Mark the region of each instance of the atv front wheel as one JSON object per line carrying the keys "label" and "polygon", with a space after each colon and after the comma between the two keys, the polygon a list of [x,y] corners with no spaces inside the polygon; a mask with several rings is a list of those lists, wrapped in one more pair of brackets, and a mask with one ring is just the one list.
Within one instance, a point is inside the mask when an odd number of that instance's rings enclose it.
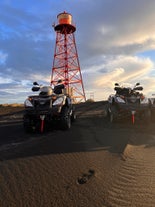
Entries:
{"label": "atv front wheel", "polygon": [[77,118],[75,113],[76,112],[72,111],[71,118],[71,122],[74,122],[76,119]]}
{"label": "atv front wheel", "polygon": [[61,117],[61,126],[60,126],[62,130],[66,130],[71,128],[71,118],[69,113],[69,109],[67,107],[63,107],[65,108],[62,108]]}
{"label": "atv front wheel", "polygon": [[108,109],[108,113],[107,116],[108,114],[108,118],[111,124],[112,123],[115,121],[117,110],[115,105],[111,105]]}

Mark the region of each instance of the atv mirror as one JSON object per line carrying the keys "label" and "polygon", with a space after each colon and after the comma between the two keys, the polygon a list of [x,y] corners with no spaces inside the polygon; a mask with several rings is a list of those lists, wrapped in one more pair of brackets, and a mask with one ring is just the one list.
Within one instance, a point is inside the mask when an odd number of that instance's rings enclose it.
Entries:
{"label": "atv mirror", "polygon": [[140,83],[136,83],[136,86],[140,85]]}
{"label": "atv mirror", "polygon": [[142,91],[143,89],[143,87],[139,86],[140,87],[135,87],[134,90],[137,90]]}
{"label": "atv mirror", "polygon": [[38,86],[40,85],[36,82],[33,82],[33,85],[38,85]]}
{"label": "atv mirror", "polygon": [[36,86],[33,86],[32,89],[33,92],[39,91],[40,87]]}
{"label": "atv mirror", "polygon": [[119,85],[118,87],[115,87],[114,90],[116,91],[120,90],[120,89]]}
{"label": "atv mirror", "polygon": [[119,86],[119,84],[117,83],[115,83],[115,86]]}

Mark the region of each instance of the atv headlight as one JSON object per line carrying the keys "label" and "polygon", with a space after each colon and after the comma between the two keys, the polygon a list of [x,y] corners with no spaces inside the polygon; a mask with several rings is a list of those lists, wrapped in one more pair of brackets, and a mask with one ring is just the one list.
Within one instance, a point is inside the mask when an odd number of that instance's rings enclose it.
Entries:
{"label": "atv headlight", "polygon": [[24,103],[24,106],[27,107],[33,107],[33,106],[30,100],[28,99],[26,99]]}
{"label": "atv headlight", "polygon": [[61,105],[63,102],[64,98],[62,97],[57,98],[54,102],[53,105],[53,106],[57,105]]}
{"label": "atv headlight", "polygon": [[125,103],[125,102],[122,98],[118,97],[116,97],[116,100],[120,103]]}

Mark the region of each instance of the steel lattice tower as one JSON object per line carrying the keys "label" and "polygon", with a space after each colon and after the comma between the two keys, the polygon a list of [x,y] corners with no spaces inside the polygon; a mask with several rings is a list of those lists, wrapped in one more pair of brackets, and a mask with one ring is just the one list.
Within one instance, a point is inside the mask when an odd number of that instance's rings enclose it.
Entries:
{"label": "steel lattice tower", "polygon": [[72,97],[74,101],[75,102],[79,102],[84,101],[86,100],[83,83],[82,78],[79,61],[77,50],[74,33],[76,31],[76,27],[72,23],[72,18],[71,14],[65,12],[61,13],[57,16],[58,20],[58,24],[53,26],[56,33],[56,41],[54,55],[52,71],[51,80],[51,85],[55,85],[59,79],[62,79],[64,82],[68,91],[72,89]]}

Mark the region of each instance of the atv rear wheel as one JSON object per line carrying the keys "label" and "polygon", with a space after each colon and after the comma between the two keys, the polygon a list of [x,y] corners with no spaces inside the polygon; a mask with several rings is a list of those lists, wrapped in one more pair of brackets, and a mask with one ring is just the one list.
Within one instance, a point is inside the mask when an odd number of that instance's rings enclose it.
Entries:
{"label": "atv rear wheel", "polygon": [[71,116],[70,116],[68,107],[64,107],[62,108],[61,117],[61,126],[60,126],[62,130],[66,130],[71,128]]}

